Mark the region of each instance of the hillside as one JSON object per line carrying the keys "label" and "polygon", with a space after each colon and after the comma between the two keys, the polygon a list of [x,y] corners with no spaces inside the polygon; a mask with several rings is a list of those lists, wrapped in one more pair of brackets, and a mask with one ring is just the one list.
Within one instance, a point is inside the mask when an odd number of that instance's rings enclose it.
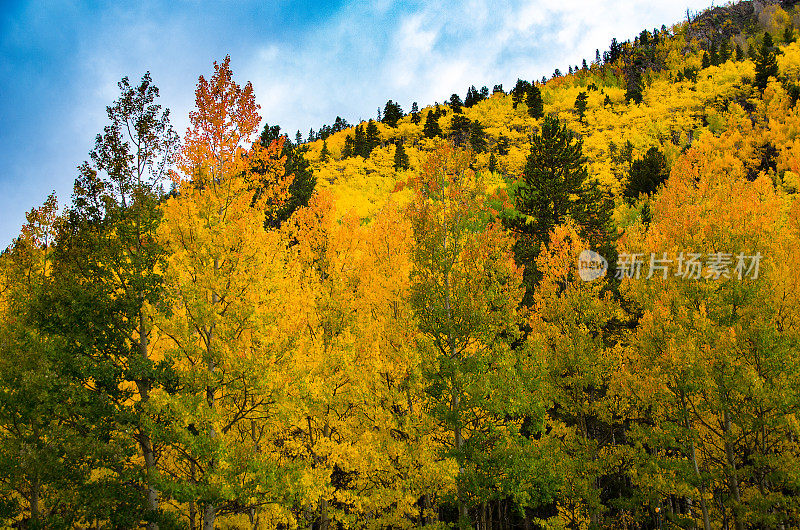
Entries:
{"label": "hillside", "polygon": [[[621,43],[616,61],[590,61],[585,69],[575,66],[575,73],[534,82],[540,87],[546,115],[557,116],[582,140],[591,178],[615,198],[620,196],[632,162],[654,147],[662,151],[670,164],[703,134],[717,135],[742,126],[743,119],[751,123],[742,131],[746,145],[738,152],[750,175],[765,171],[793,192],[798,183],[798,159],[792,149],[795,135],[792,119],[800,71],[800,43],[785,43],[786,27],[800,27],[800,18],[795,7],[785,10],[775,2],[742,2],[726,7],[717,7],[694,16],[693,21],[650,31],[647,45],[642,45],[639,38]],[[346,137],[355,135],[353,126],[325,138],[332,157],[326,162],[319,161],[323,141],[311,141],[309,155],[321,188],[332,190],[341,212],[350,211],[367,218],[380,209],[403,176],[393,168],[395,145],[403,142],[413,173],[434,143],[422,133],[426,115],[435,109],[433,105],[422,108],[418,124],[409,113],[393,127],[377,122],[381,142],[368,157],[342,157]],[[530,147],[530,138],[541,123],[530,116],[524,98],[514,109],[512,91],[492,93],[488,98],[463,109],[463,116],[484,126],[486,145],[476,152],[474,168],[487,171],[491,154],[495,154],[497,180],[514,179],[522,173]],[[752,58],[766,29],[779,47],[779,81],[770,85],[763,95],[754,85],[755,67]],[[625,98],[631,72],[640,77],[643,86],[641,103]],[[445,114],[437,120],[445,138],[453,138],[452,121],[454,114],[446,102],[440,105]],[[585,120],[581,123],[575,110],[575,98],[583,91],[588,96]],[[725,48],[725,61],[716,56],[715,64],[703,68],[703,54]]]}
{"label": "hillside", "polygon": [[795,2],[753,1],[714,7],[669,27],[648,29],[548,78],[477,88],[406,112],[390,99],[378,119],[351,125],[340,119],[293,141],[262,121],[252,84],[236,82],[229,55],[199,79],[186,135],[174,133],[149,73],[137,84],[124,77],[89,159],[79,167],[71,202],[60,209],[56,195],[29,211],[19,237],[0,256],[0,524],[7,528],[287,529],[691,529],[800,528],[800,104],[800,7]]}

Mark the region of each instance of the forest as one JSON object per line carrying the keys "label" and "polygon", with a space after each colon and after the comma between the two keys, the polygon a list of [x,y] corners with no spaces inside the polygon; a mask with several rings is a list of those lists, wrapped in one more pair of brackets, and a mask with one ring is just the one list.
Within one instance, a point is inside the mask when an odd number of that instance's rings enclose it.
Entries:
{"label": "forest", "polygon": [[87,160],[79,167],[70,200],[52,196],[29,211],[19,235],[0,256],[0,521],[5,528],[290,529],[418,528],[503,529],[784,529],[800,527],[800,29],[800,6],[771,0],[715,6],[668,27],[648,29],[548,78],[477,88],[405,111],[390,99],[374,119],[351,125],[344,118],[292,138],[263,120],[251,83],[236,80],[230,55],[199,77],[187,132],[177,135],[149,72],[138,81],[123,78]]}

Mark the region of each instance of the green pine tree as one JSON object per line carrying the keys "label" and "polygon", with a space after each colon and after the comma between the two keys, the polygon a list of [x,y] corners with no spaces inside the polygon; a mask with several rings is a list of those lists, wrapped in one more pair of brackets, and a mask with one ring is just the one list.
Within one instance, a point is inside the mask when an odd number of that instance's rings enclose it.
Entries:
{"label": "green pine tree", "polygon": [[451,95],[449,102],[450,107],[453,113],[461,113],[463,104],[459,95],[455,93]]}
{"label": "green pine tree", "polygon": [[354,140],[354,148],[353,152],[354,156],[360,156],[366,159],[369,155],[369,149],[367,145],[364,132],[363,125],[359,125],[355,127]]}
{"label": "green pine tree", "polygon": [[342,158],[349,158],[354,156],[355,150],[355,146],[354,141],[352,135],[347,135],[345,139],[344,145],[342,153]]}
{"label": "green pine tree", "polygon": [[544,114],[543,103],[540,88],[534,85],[528,85],[526,96],[526,101],[528,108],[528,113],[532,118],[537,119],[541,118]]}
{"label": "green pine tree", "polygon": [[628,181],[623,193],[624,197],[630,201],[637,199],[640,194],[645,194],[649,195],[656,191],[659,186],[665,182],[668,176],[668,171],[666,159],[661,151],[655,147],[651,147],[646,153],[643,158],[633,161],[630,168]]}
{"label": "green pine tree", "polygon": [[474,120],[470,123],[469,132],[469,142],[474,152],[482,152],[486,150],[487,144],[486,134],[483,126],[478,120]]}
{"label": "green pine tree", "polygon": [[[518,264],[525,267],[524,278],[526,289],[525,303],[530,303],[533,289],[540,279],[535,262],[542,246],[547,243],[550,231],[570,216],[582,226],[595,225],[598,212],[593,212],[585,197],[584,183],[587,179],[586,160],[582,153],[582,144],[557,118],[546,116],[542,121],[541,130],[532,137],[531,148],[521,180],[511,188],[514,199],[514,209],[506,213],[503,220],[506,227],[516,234],[515,255]],[[593,238],[595,247],[600,248],[604,241]]]}
{"label": "green pine tree", "polygon": [[305,156],[309,149],[309,145],[293,144],[287,139],[285,135],[281,135],[280,126],[270,126],[266,123],[260,137],[260,142],[264,147],[284,136],[284,142],[281,155],[287,157],[284,167],[286,174],[293,174],[294,177],[289,187],[289,198],[276,212],[267,212],[266,225],[273,227],[277,227],[284,223],[298,208],[306,206],[314,191],[316,184],[316,178],[313,174],[310,163]]}
{"label": "green pine tree", "polygon": [[790,44],[795,42],[794,31],[794,27],[791,23],[784,29],[783,40],[784,44]]}
{"label": "green pine tree", "polygon": [[471,120],[470,120],[462,114],[454,114],[451,121],[449,135],[454,144],[463,148],[470,138],[470,132]]}
{"label": "green pine tree", "polygon": [[762,93],[766,88],[769,78],[773,77],[777,78],[778,72],[777,56],[772,37],[769,32],[765,32],[761,46],[756,53],[755,64],[755,85]]}
{"label": "green pine tree", "polygon": [[380,140],[378,128],[376,122],[373,120],[369,120],[366,128],[365,141],[367,148],[367,157],[372,150],[380,145]]}
{"label": "green pine tree", "polygon": [[320,153],[320,161],[325,162],[329,160],[331,155],[329,150],[328,149],[327,142],[325,139],[323,142],[323,146]]}
{"label": "green pine tree", "polygon": [[731,57],[731,50],[729,41],[727,39],[723,39],[720,45],[719,52],[719,64],[723,64],[727,62]]}
{"label": "green pine tree", "polygon": [[426,117],[425,124],[424,123],[423,133],[426,138],[433,138],[442,136],[442,131],[438,123],[438,119],[436,113],[433,111],[429,111]]}
{"label": "green pine tree", "polygon": [[392,127],[396,127],[399,120],[403,117],[403,113],[402,109],[399,104],[389,100],[384,107],[382,123],[384,123]]}
{"label": "green pine tree", "polygon": [[523,101],[526,97],[531,87],[531,83],[522,79],[518,79],[514,87],[511,92],[512,98],[512,106],[515,110],[519,103]]}
{"label": "green pine tree", "polygon": [[641,76],[641,72],[637,64],[633,64],[628,70],[626,77],[626,102],[632,101],[638,104],[642,102],[643,98],[643,89]]}
{"label": "green pine tree", "polygon": [[409,168],[409,159],[408,155],[405,151],[404,146],[401,140],[396,146],[394,157],[394,167],[395,171],[405,170]]}
{"label": "green pine tree", "polygon": [[585,91],[581,91],[576,98],[574,106],[577,113],[579,117],[579,122],[585,122],[585,115],[587,107],[588,97],[587,93]]}
{"label": "green pine tree", "polygon": [[709,55],[708,52],[704,51],[702,55],[701,64],[701,69],[706,69],[710,67],[712,63]]}

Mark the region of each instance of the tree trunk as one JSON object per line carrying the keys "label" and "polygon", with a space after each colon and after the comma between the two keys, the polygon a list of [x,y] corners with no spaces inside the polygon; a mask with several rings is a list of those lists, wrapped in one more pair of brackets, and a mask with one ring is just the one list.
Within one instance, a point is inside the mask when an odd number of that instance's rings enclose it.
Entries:
{"label": "tree trunk", "polygon": [[39,499],[40,501],[40,481],[38,475],[34,480],[31,489],[30,505],[31,517],[32,521],[38,521],[40,514]]}
{"label": "tree trunk", "polygon": [[248,514],[252,529],[253,530],[258,530],[259,526],[259,520],[257,508],[253,507],[249,510]]}
{"label": "tree trunk", "polygon": [[[216,365],[213,354],[213,350],[215,325],[212,324],[207,336],[207,369],[209,374],[209,378],[212,379],[216,369]],[[215,521],[216,509],[214,503],[208,503],[204,505],[203,520],[203,530],[213,530]],[[215,407],[215,397],[216,387],[210,383],[206,388],[206,398],[209,409],[213,411]],[[209,462],[207,473],[214,473],[216,470],[216,459],[213,455],[213,447],[212,450],[212,456]],[[209,427],[208,434],[209,438],[212,442],[216,439],[217,435],[212,422]],[[212,306],[216,306],[219,302],[219,296],[217,292],[213,290],[212,295]],[[216,257],[213,264],[215,275],[219,270],[219,261]]]}
{"label": "tree trunk", "polygon": [[[458,376],[458,365],[451,377],[451,411],[455,414],[454,437],[454,446],[459,453],[463,446],[464,442],[462,436],[460,412],[460,384]],[[448,353],[455,364],[457,354],[455,342],[450,325],[452,325],[452,310],[450,300],[450,279],[448,271],[445,278],[445,306],[447,317],[448,326],[447,337]],[[458,478],[458,499],[459,527],[463,529],[468,528],[468,513],[466,505],[464,501],[464,493],[460,484],[460,479],[464,472],[463,461],[463,456],[459,454],[458,458],[459,463]],[[444,249],[447,249],[447,235],[443,242]]]}
{"label": "tree trunk", "polygon": [[740,512],[741,503],[737,472],[734,457],[732,444],[730,440],[730,427],[731,429],[730,417],[727,408],[723,410],[723,433],[726,459],[729,470],[729,480],[731,493],[735,501],[735,505],[733,510],[734,524],[737,530],[744,530],[744,526]]}
{"label": "tree trunk", "polygon": [[706,499],[705,483],[700,473],[697,461],[695,444],[692,438],[690,445],[690,450],[694,473],[699,483],[700,491],[700,500],[704,530],[711,530],[710,519]]}
{"label": "tree trunk", "polygon": [[[155,454],[150,435],[147,431],[140,427],[138,431],[137,439],[144,459],[147,494],[146,505],[148,511],[155,515],[159,509],[158,492],[152,482],[155,469]],[[139,354],[145,362],[149,358],[148,345],[148,334],[144,311],[140,309],[139,314]],[[136,383],[141,404],[149,402],[149,394],[152,384],[149,380],[137,379]],[[158,530],[159,526],[154,522],[149,522],[146,530]],[[143,297],[140,293],[139,297],[141,301]]]}
{"label": "tree trunk", "polygon": [[[189,504],[189,526],[190,530],[196,530],[196,521],[197,511],[195,502],[193,497]],[[190,483],[195,485],[195,465],[194,461],[190,461]]]}
{"label": "tree trunk", "polygon": [[[216,508],[214,504],[210,502],[204,505],[203,516],[203,530],[213,530],[215,521]],[[206,391],[206,397],[209,408],[213,410],[215,397],[214,396],[215,389],[213,385],[208,385]],[[209,463],[207,472],[212,473],[216,470],[216,458],[212,456]],[[207,364],[209,373],[213,374],[215,370],[215,361],[209,356]],[[213,425],[209,427],[208,434],[210,439],[213,440],[216,438],[216,432]]]}

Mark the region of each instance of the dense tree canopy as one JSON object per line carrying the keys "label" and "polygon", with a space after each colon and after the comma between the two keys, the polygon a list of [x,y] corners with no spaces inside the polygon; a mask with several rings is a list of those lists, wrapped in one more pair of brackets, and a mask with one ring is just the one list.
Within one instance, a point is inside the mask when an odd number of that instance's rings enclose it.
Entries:
{"label": "dense tree canopy", "polygon": [[351,126],[341,117],[291,141],[277,125],[264,125],[251,83],[236,81],[229,56],[199,78],[188,128],[180,143],[149,73],[136,84],[124,77],[87,161],[79,167],[72,200],[60,208],[54,195],[29,212],[19,235],[0,258],[0,525],[15,528],[313,528],[704,528],[795,528],[800,526],[798,426],[800,322],[800,157],[800,44],[794,42],[797,8],[764,2],[720,7],[692,15],[676,26],[647,29],[540,83],[518,80],[512,91],[469,85],[463,104],[458,93],[442,104],[412,105],[408,116],[390,99],[374,119]]}

